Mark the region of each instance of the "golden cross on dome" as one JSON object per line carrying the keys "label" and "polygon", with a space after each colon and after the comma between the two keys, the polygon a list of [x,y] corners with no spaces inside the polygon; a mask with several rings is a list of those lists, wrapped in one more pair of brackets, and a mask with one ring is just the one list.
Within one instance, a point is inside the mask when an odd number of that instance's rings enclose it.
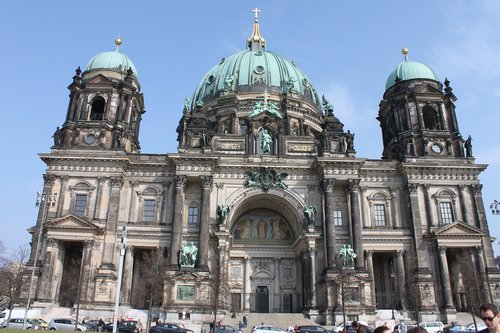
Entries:
{"label": "golden cross on dome", "polygon": [[253,9],[252,12],[254,12],[255,16],[255,19],[258,19],[258,14],[262,11],[257,8]]}

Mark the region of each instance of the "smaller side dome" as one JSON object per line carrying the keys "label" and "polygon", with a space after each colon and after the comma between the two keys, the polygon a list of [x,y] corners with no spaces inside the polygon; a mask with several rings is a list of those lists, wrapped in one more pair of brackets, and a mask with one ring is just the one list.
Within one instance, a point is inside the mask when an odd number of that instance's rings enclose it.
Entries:
{"label": "smaller side dome", "polygon": [[91,59],[87,65],[86,70],[103,69],[116,70],[126,74],[128,69],[131,68],[133,72],[133,76],[138,77],[137,71],[135,66],[131,60],[124,54],[117,50],[115,51],[110,51],[102,52],[98,54]]}
{"label": "smaller side dome", "polygon": [[390,74],[387,80],[386,85],[386,90],[396,84],[396,77],[403,81],[407,80],[416,79],[428,79],[438,81],[438,77],[434,71],[428,66],[422,63],[418,62],[406,61],[399,64]]}

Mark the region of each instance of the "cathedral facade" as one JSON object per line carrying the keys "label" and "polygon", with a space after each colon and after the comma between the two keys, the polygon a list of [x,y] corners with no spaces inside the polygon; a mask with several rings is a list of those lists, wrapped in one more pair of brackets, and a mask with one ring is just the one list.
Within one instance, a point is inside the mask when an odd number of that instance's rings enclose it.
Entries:
{"label": "cathedral facade", "polygon": [[70,307],[112,313],[120,280],[120,310],[147,309],[166,319],[186,311],[193,316],[222,311],[269,313],[304,313],[328,325],[340,321],[344,311],[350,320],[375,320],[380,310],[395,309],[398,316],[453,321],[457,313],[484,301],[500,303],[500,275],[494,261],[479,178],[486,165],[475,163],[470,140],[464,140],[460,132],[455,107],[456,98],[448,81],[441,83],[430,67],[406,59],[390,73],[377,118],[381,125],[383,146],[382,160],[356,157],[355,135],[344,128],[327,99],[320,99],[312,83],[294,63],[267,49],[256,16],[252,34],[247,43],[247,49],[221,60],[202,79],[191,99],[185,101],[178,128],[178,152],[166,154],[144,154],[140,152],[140,125],[144,112],[144,99],[133,62],[119,50],[101,53],[92,58],[83,72],[78,68],[70,86],[70,100],[64,123],[54,134],[54,147],[39,156],[47,165],[44,181],[44,199],[36,225],[31,230],[33,242],[28,272],[35,267],[33,294],[35,305]]}

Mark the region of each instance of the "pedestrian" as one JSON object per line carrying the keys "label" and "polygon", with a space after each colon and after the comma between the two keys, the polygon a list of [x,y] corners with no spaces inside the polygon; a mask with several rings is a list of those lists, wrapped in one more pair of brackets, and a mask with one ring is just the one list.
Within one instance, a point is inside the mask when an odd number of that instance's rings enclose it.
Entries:
{"label": "pedestrian", "polygon": [[366,326],[356,321],[353,321],[352,324],[352,326],[356,329],[357,333],[367,333],[367,331]]}
{"label": "pedestrian", "polygon": [[491,303],[487,303],[480,306],[480,311],[481,319],[485,322],[486,328],[478,332],[481,333],[500,333],[499,311],[496,305]]}
{"label": "pedestrian", "polygon": [[82,320],[82,324],[85,324],[86,321],[85,316]]}
{"label": "pedestrian", "polygon": [[239,330],[241,331],[244,326],[244,325],[241,320],[240,320],[238,324]]}
{"label": "pedestrian", "polygon": [[294,327],[291,325],[289,325],[288,328],[288,332],[293,333],[294,331]]}
{"label": "pedestrian", "polygon": [[236,317],[236,315],[234,311],[234,310],[231,310],[231,314],[230,318],[233,319],[237,318]]}
{"label": "pedestrian", "polygon": [[212,333],[214,332],[214,326],[215,326],[213,321],[212,320],[209,324],[209,332]]}
{"label": "pedestrian", "polygon": [[248,317],[249,316],[245,315],[243,317],[243,324],[245,328],[247,327],[248,323]]}
{"label": "pedestrian", "polygon": [[103,320],[102,319],[101,317],[98,322],[98,331],[101,332],[105,324]]}
{"label": "pedestrian", "polygon": [[386,327],[386,323],[383,324],[385,325],[379,326],[376,328],[375,327],[374,333],[390,333],[392,332],[390,328],[387,325]]}

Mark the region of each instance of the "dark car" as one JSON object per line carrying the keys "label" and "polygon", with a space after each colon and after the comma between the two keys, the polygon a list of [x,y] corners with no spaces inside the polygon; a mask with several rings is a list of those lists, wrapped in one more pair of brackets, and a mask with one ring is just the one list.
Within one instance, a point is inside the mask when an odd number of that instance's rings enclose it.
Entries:
{"label": "dark car", "polygon": [[318,325],[304,325],[302,326],[298,326],[298,328],[294,331],[297,333],[330,333],[330,331],[323,327]]}
{"label": "dark car", "polygon": [[191,330],[186,328],[179,324],[171,323],[163,323],[158,325],[150,327],[149,333],[195,333]]}
{"label": "dark car", "polygon": [[466,327],[461,325],[453,324],[454,325],[450,325],[444,328],[443,331],[446,333],[470,333],[471,331]]}
{"label": "dark car", "polygon": [[95,332],[99,331],[99,320],[86,320],[84,324],[85,325],[87,326],[89,331],[91,331]]}
{"label": "dark car", "polygon": [[215,329],[214,333],[241,333],[241,331],[231,326],[227,325],[218,325],[220,326],[216,326]]}
{"label": "dark car", "polygon": [[[138,333],[137,325],[137,321],[132,320],[128,320],[126,321],[122,321],[118,322],[117,331],[120,333]],[[105,332],[112,332],[113,330],[113,323],[108,323],[103,326],[102,331]]]}

